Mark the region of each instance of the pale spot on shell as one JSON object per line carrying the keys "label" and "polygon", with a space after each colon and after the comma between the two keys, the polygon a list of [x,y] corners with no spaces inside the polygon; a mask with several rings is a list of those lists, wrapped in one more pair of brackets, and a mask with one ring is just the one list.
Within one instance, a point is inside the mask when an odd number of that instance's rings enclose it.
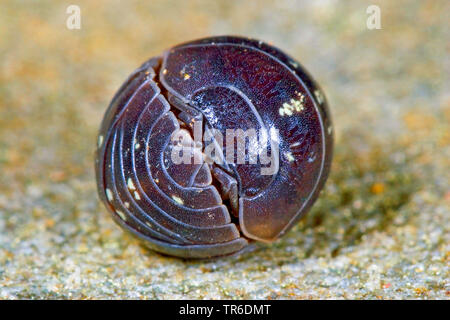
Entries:
{"label": "pale spot on shell", "polygon": [[110,203],[113,199],[113,194],[110,189],[106,188],[105,192],[108,200]]}
{"label": "pale spot on shell", "polygon": [[141,198],[138,192],[136,191],[134,191],[134,198],[137,200],[141,200]]}
{"label": "pale spot on shell", "polygon": [[310,164],[311,163],[314,162],[316,158],[316,154],[313,152],[311,152],[307,160]]}
{"label": "pale spot on shell", "polygon": [[102,135],[101,134],[98,138],[98,147],[100,148],[101,147],[103,143],[103,139],[104,139]]}
{"label": "pale spot on shell", "polygon": [[182,205],[184,204],[184,201],[182,199],[175,195],[172,195],[173,200],[179,204]]}
{"label": "pale spot on shell", "polygon": [[124,213],[118,210],[116,210],[117,215],[123,220],[126,221],[126,217]]}
{"label": "pale spot on shell", "polygon": [[291,162],[295,161],[295,159],[291,152],[286,152],[285,155],[288,161]]}
{"label": "pale spot on shell", "polygon": [[131,190],[136,190],[135,186],[131,178],[128,178],[127,183],[128,188]]}
{"label": "pale spot on shell", "polygon": [[324,98],[322,92],[320,90],[316,89],[314,92],[314,94],[319,104],[322,104],[324,102]]}
{"label": "pale spot on shell", "polygon": [[304,109],[304,102],[305,98],[303,94],[299,93],[297,93],[298,99],[291,99],[289,103],[285,102],[279,110],[280,117],[285,115],[290,116],[295,112],[299,113],[303,111]]}

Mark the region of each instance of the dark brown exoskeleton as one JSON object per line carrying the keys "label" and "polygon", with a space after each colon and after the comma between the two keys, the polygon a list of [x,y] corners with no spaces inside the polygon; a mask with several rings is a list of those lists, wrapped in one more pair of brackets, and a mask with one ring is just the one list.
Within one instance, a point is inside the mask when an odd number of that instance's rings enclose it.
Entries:
{"label": "dark brown exoskeleton", "polygon": [[[117,223],[143,240],[151,248],[162,253],[185,258],[208,258],[228,255],[241,251],[252,240],[271,242],[287,232],[309,209],[316,199],[326,180],[330,167],[333,143],[332,126],[324,95],[315,82],[297,62],[279,50],[260,41],[237,37],[225,36],[198,40],[178,45],[165,52],[163,56],[150,59],[132,74],[115,95],[106,113],[100,130],[96,162],[98,193]],[[183,163],[174,160],[174,154],[180,156],[179,150],[186,152]],[[228,150],[236,151],[230,157]]]}

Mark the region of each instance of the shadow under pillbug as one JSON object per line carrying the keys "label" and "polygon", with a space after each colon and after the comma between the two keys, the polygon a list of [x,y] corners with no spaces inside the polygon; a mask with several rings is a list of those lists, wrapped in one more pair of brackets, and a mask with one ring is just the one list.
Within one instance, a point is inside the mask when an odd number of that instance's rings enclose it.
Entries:
{"label": "shadow under pillbug", "polygon": [[[96,174],[99,195],[119,225],[143,240],[153,250],[170,255],[187,258],[209,258],[229,255],[240,251],[252,241],[271,242],[287,232],[309,209],[318,196],[327,178],[331,162],[333,143],[332,125],[324,94],[300,64],[275,47],[256,40],[231,36],[221,36],[188,42],[169,49],[161,56],[150,59],[134,72],[117,92],[105,114],[98,138],[96,161]],[[174,155],[180,155],[179,150],[189,150],[189,162],[174,162]],[[236,155],[229,156],[227,147],[234,149],[233,143],[239,139],[244,142],[236,150]],[[205,143],[207,132],[214,151],[207,155]],[[227,139],[229,131],[247,134]],[[257,131],[257,141],[249,136],[250,129]],[[200,147],[196,138],[196,130],[200,131]],[[258,161],[249,161],[252,151]],[[222,134],[223,139],[218,139],[214,133]],[[239,163],[239,151],[244,154]],[[263,163],[263,150],[267,161]]]}

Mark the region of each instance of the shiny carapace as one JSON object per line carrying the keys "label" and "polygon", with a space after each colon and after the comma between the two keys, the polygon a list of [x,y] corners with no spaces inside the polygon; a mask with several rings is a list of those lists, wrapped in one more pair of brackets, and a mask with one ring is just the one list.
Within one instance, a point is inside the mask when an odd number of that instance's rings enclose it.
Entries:
{"label": "shiny carapace", "polygon": [[[117,223],[141,239],[152,249],[161,253],[186,258],[207,258],[224,256],[240,252],[252,241],[271,242],[283,235],[307,212],[318,196],[326,180],[330,167],[333,143],[333,129],[323,92],[299,63],[278,49],[261,41],[238,37],[224,36],[192,41],[176,46],[149,60],[132,73],[115,95],[104,117],[98,138],[96,161],[96,172],[99,195]],[[184,161],[179,161],[182,153]]]}

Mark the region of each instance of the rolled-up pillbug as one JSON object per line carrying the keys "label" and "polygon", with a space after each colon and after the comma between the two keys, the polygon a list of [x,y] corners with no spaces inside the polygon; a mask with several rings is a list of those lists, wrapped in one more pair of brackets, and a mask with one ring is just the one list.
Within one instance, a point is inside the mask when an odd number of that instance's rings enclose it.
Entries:
{"label": "rolled-up pillbug", "polygon": [[164,254],[186,258],[209,258],[230,255],[241,251],[252,241],[271,242],[283,235],[311,208],[327,178],[332,158],[333,134],[331,120],[324,94],[312,78],[299,63],[278,49],[261,41],[233,36],[221,36],[192,41],[172,47],[160,56],[152,58],[132,73],[114,96],[101,124],[95,164],[99,196],[119,225],[139,238],[150,248]]}

